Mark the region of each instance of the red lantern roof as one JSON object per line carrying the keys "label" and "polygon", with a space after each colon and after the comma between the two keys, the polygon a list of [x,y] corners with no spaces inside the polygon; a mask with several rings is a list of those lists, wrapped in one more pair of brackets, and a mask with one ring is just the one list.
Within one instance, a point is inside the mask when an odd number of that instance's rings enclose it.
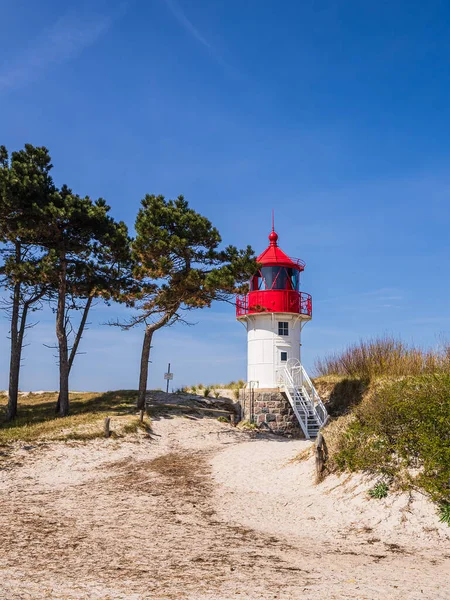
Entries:
{"label": "red lantern roof", "polygon": [[269,236],[270,244],[266,250],[259,255],[257,262],[265,266],[282,266],[294,268],[300,271],[303,271],[305,267],[305,262],[300,259],[291,258],[288,256],[279,248],[277,243],[278,239],[278,235],[273,229]]}

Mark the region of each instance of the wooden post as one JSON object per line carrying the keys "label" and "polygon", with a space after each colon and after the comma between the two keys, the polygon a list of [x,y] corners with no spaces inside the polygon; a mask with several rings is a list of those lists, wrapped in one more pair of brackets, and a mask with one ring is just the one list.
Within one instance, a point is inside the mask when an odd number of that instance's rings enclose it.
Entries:
{"label": "wooden post", "polygon": [[316,479],[316,483],[321,481],[323,472],[325,468],[325,464],[328,457],[328,452],[325,440],[321,432],[320,431],[316,439],[315,450]]}
{"label": "wooden post", "polygon": [[[166,392],[168,395],[169,391],[169,381],[171,380],[167,379],[167,383]],[[168,365],[168,370],[167,372],[169,375],[170,371],[170,362]]]}
{"label": "wooden post", "polygon": [[143,408],[140,412],[140,417],[139,419],[140,423],[143,423],[144,417],[144,412]]}
{"label": "wooden post", "polygon": [[106,417],[104,421],[104,434],[106,438],[109,438],[110,436],[110,417]]}

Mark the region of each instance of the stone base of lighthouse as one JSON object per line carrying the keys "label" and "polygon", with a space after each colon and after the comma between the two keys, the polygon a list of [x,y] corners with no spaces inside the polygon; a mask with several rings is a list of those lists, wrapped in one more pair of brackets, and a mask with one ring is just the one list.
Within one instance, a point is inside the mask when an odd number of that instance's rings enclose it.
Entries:
{"label": "stone base of lighthouse", "polygon": [[257,388],[252,390],[241,390],[240,396],[241,412],[241,419],[255,424],[259,428],[280,435],[288,435],[304,439],[304,435],[291,406],[285,394],[277,389],[268,389]]}

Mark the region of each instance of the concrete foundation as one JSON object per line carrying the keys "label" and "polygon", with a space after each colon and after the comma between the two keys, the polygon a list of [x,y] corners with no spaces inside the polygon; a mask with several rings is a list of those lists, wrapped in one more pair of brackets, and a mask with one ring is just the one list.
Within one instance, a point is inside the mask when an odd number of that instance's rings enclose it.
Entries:
{"label": "concrete foundation", "polygon": [[274,433],[282,435],[290,435],[301,438],[305,438],[291,406],[286,396],[278,389],[265,389],[257,388],[252,390],[246,389],[241,391],[240,395],[241,413],[242,419],[256,424],[259,428],[269,430]]}

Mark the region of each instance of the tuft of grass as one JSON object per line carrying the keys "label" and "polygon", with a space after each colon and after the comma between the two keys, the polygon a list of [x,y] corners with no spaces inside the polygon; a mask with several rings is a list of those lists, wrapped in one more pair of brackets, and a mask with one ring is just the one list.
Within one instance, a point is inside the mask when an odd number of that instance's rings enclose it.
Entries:
{"label": "tuft of grass", "polygon": [[204,398],[209,397],[210,391],[211,391],[209,387],[205,387],[203,390],[203,396],[206,397]]}
{"label": "tuft of grass", "polygon": [[449,527],[450,525],[450,503],[446,502],[445,503],[441,503],[439,507],[440,521],[441,522],[446,523]]}
{"label": "tuft of grass", "polygon": [[255,430],[257,429],[257,425],[254,423],[249,422],[251,421],[243,420],[245,421],[241,421],[238,425],[238,428],[246,430]]}
{"label": "tuft of grass", "polygon": [[425,350],[419,347],[409,345],[391,336],[379,337],[351,345],[339,353],[332,354],[316,361],[315,370],[319,376],[338,375],[354,378],[368,379],[383,376],[399,377],[406,376],[418,376],[424,374],[431,374],[439,372],[448,372],[450,368],[450,344],[444,342],[439,350]]}
{"label": "tuft of grass", "polygon": [[222,415],[217,418],[217,421],[224,423],[228,423],[228,424],[230,423],[229,419]]}
{"label": "tuft of grass", "polygon": [[[18,418],[12,422],[0,422],[0,444],[6,444],[18,441],[32,442],[38,440],[83,440],[92,439],[103,436],[103,421],[106,416],[112,417],[112,434],[120,434],[128,432],[135,420],[137,392],[133,390],[121,390],[102,393],[70,393],[70,415],[61,419],[55,413],[55,407],[58,393],[32,394],[21,396],[19,403],[19,411]],[[0,395],[0,409],[8,403],[5,395]]]}
{"label": "tuft of grass", "polygon": [[378,482],[375,486],[368,491],[368,495],[372,498],[377,499],[381,499],[387,497],[389,489],[389,487],[387,483],[383,482]]}

